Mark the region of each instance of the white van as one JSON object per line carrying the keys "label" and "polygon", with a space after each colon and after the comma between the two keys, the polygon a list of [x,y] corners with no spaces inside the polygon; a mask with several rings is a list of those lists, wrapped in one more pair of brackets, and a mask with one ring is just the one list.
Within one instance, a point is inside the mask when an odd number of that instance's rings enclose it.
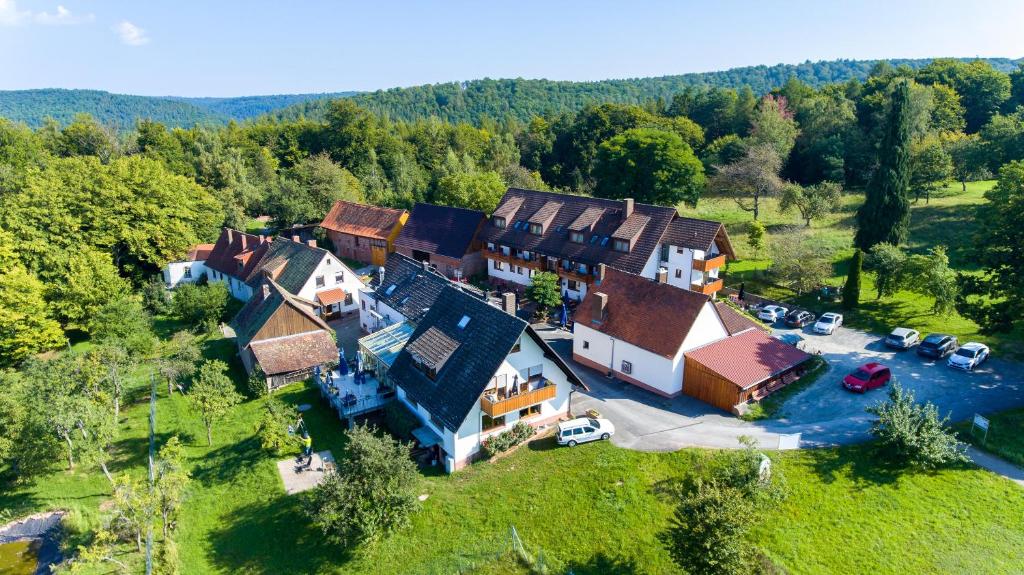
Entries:
{"label": "white van", "polygon": [[582,417],[565,422],[559,423],[557,427],[557,444],[572,447],[580,443],[601,439],[608,440],[615,431],[614,426],[609,420]]}

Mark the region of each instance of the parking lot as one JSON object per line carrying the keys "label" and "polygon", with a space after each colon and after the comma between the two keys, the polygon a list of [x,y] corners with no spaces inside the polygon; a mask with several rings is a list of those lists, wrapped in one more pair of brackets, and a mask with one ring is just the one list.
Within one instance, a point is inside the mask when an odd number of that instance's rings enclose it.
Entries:
{"label": "parking lot", "polygon": [[879,361],[891,368],[894,379],[913,392],[919,401],[930,401],[938,406],[942,415],[950,413],[953,420],[965,419],[977,414],[1024,406],[1024,364],[993,357],[972,373],[947,368],[944,360],[927,360],[918,356],[913,350],[897,352],[884,347],[881,336],[843,327],[830,336],[812,334],[809,327],[802,330],[778,328],[777,333],[799,333],[805,340],[803,346],[812,353],[819,353],[830,365],[829,371],[810,387],[790,398],[784,405],[780,419],[750,423],[687,396],[667,399],[605,377],[601,374],[571,361],[571,334],[558,330],[541,330],[542,334],[586,382],[592,391],[577,393],[573,402],[573,410],[578,413],[593,407],[615,424],[617,432],[612,441],[618,446],[645,451],[669,451],[688,446],[715,447],[735,447],[740,436],[750,436],[765,448],[777,447],[780,435],[801,433],[803,447],[850,443],[867,440],[870,417],[864,410],[869,404],[885,399],[887,386],[861,394],[849,392],[839,384],[843,376],[869,361]]}

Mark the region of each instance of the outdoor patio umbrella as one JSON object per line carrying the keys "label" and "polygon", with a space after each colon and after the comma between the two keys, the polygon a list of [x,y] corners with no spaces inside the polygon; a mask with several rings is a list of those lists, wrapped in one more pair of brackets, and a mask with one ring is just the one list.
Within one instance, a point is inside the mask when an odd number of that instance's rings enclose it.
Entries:
{"label": "outdoor patio umbrella", "polygon": [[319,365],[315,365],[314,368],[313,372],[316,380],[318,384],[322,384],[321,377],[321,369]]}
{"label": "outdoor patio umbrella", "polygon": [[560,327],[564,329],[566,327],[568,320],[568,310],[566,304],[563,302],[561,309],[560,316]]}
{"label": "outdoor patio umbrella", "polygon": [[342,347],[339,353],[339,374],[343,377],[348,374],[348,369],[347,360],[345,356],[344,350]]}

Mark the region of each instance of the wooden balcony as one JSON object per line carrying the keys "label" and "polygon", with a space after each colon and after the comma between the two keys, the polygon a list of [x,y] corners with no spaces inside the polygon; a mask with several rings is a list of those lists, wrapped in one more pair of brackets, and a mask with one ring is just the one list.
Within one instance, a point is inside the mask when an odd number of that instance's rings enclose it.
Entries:
{"label": "wooden balcony", "polygon": [[579,272],[578,269],[568,270],[561,267],[554,271],[563,279],[572,280],[589,285],[593,280],[593,276],[589,274],[584,274]]}
{"label": "wooden balcony", "polygon": [[515,256],[511,254],[505,255],[498,251],[485,250],[484,254],[486,258],[507,263],[513,265],[538,270],[543,270],[543,262],[539,259],[526,260]]}
{"label": "wooden balcony", "polygon": [[691,290],[699,292],[711,296],[723,288],[723,281],[721,278],[712,280],[709,277],[709,281],[701,283],[695,283],[691,284]]}
{"label": "wooden balcony", "polygon": [[693,259],[693,269],[696,271],[706,272],[711,270],[720,268],[726,264],[726,258],[724,254],[706,260],[698,259]]}
{"label": "wooden balcony", "polygon": [[552,399],[556,396],[557,388],[555,384],[549,383],[543,387],[530,391],[520,393],[507,398],[494,401],[488,398],[487,394],[481,397],[481,408],[488,416],[493,417],[501,416],[507,413],[520,410],[544,401]]}

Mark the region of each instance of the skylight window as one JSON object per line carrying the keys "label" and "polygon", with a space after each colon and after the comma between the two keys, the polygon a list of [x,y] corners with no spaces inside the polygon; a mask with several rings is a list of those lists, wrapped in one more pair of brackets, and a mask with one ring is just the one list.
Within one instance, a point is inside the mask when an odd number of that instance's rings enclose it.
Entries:
{"label": "skylight window", "polygon": [[458,323],[458,327],[463,330],[468,324],[470,320],[470,317],[466,315],[462,316],[462,317]]}
{"label": "skylight window", "polygon": [[390,296],[394,292],[396,288],[396,284],[392,284],[385,290],[385,295]]}
{"label": "skylight window", "polygon": [[601,236],[595,235],[593,235],[590,240],[590,244],[595,244],[599,238]]}
{"label": "skylight window", "polygon": [[608,238],[607,236],[602,239],[600,244],[602,247],[606,246],[609,240],[609,236]]}

